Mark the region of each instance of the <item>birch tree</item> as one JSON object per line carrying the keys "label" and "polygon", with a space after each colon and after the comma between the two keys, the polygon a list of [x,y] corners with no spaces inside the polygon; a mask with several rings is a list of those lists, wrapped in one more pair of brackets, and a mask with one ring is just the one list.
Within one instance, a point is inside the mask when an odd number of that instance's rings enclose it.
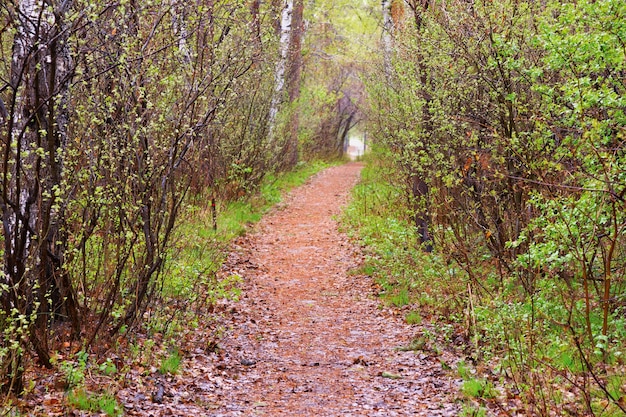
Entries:
{"label": "birch tree", "polygon": [[[285,153],[283,139],[268,135],[268,116],[275,90],[277,56],[269,55],[275,40],[274,27],[265,23],[273,5],[259,1],[205,0],[193,3],[173,0],[146,3],[136,0],[118,3],[77,0],[11,0],[0,5],[0,132],[2,143],[0,166],[3,258],[0,287],[0,330],[3,336],[0,346],[0,373],[8,378],[3,387],[19,394],[22,390],[23,355],[33,351],[42,365],[51,366],[49,353],[71,338],[80,339],[85,350],[101,348],[100,341],[142,325],[143,313],[161,299],[165,265],[173,250],[173,234],[191,186],[196,183],[198,192],[226,199],[253,192],[268,171],[274,171]],[[281,98],[296,94],[286,86],[290,67],[283,61]]]}
{"label": "birch tree", "polygon": [[303,0],[294,0],[294,7],[291,22],[291,27],[289,43],[288,68],[287,78],[288,88],[288,99],[291,106],[292,112],[289,122],[287,145],[286,160],[287,166],[291,167],[295,166],[298,160],[298,144],[299,114],[298,109],[293,107],[300,96],[302,67],[303,66],[302,51],[302,42],[304,27],[303,17],[304,9],[304,4]]}
{"label": "birch tree", "polygon": [[[27,330],[28,337],[42,365],[50,367],[47,334],[47,324],[53,315],[64,315],[71,320],[74,330],[78,330],[79,317],[73,290],[63,269],[65,250],[64,228],[65,192],[62,187],[64,171],[64,151],[67,141],[68,107],[68,89],[72,74],[72,62],[67,43],[68,33],[67,14],[72,5],[72,1],[54,2],[24,0],[17,3],[10,3],[5,6],[13,20],[15,28],[10,75],[9,92],[10,99],[2,147],[2,195],[0,201],[3,223],[4,253],[4,280],[2,288],[2,320],[11,322],[10,327],[21,321],[21,326],[13,332],[5,332],[5,347],[9,344],[6,338],[17,337],[24,340],[26,334],[20,334],[20,329]],[[3,359],[10,381],[8,386],[15,392],[21,392],[21,346],[13,344]]]}
{"label": "birch tree", "polygon": [[286,100],[290,105],[289,109],[291,113],[287,123],[285,151],[285,167],[294,167],[298,159],[298,118],[297,109],[293,108],[300,94],[302,63],[302,52],[303,20],[304,4],[303,0],[285,0],[281,13],[279,47],[279,57],[275,71],[275,90],[269,112],[270,135],[276,134],[277,117],[282,105]]}
{"label": "birch tree", "polygon": [[286,79],[286,70],[288,62],[289,52],[290,36],[292,25],[292,17],[294,4],[294,0],[284,0],[280,14],[279,45],[279,57],[276,65],[274,77],[275,79],[275,89],[270,108],[269,115],[270,132],[273,132],[280,105],[283,99],[284,90]]}
{"label": "birch tree", "polygon": [[382,35],[381,39],[383,51],[383,66],[385,75],[389,81],[391,77],[392,65],[391,61],[393,48],[392,39],[392,35],[394,27],[391,10],[392,0],[381,0],[382,12]]}

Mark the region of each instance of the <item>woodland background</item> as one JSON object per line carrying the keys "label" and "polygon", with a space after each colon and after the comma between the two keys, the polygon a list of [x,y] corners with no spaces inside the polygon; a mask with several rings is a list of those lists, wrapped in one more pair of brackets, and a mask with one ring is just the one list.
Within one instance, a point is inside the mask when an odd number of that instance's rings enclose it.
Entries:
{"label": "woodland background", "polygon": [[[34,367],[55,368],[67,376],[68,388],[79,385],[81,370],[115,350],[115,341],[145,349],[154,334],[164,335],[163,352],[177,339],[183,324],[209,316],[218,298],[236,295],[236,277],[220,280],[217,273],[230,237],[245,230],[229,228],[229,222],[255,220],[246,215],[277,199],[277,181],[286,171],[313,166],[307,161],[342,157],[348,134],[366,134],[372,146],[368,166],[343,222],[367,247],[371,257],[362,270],[379,280],[385,301],[406,311],[408,321],[434,320],[447,343],[459,343],[467,359],[455,369],[466,381],[463,390],[479,404],[466,409],[471,416],[484,413],[480,402],[520,398],[531,415],[623,415],[626,411],[624,364],[625,333],[626,123],[626,6],[619,0],[526,2],[517,0],[249,1],[238,0],[150,1],[9,0],[0,6],[0,101],[2,249],[0,372],[5,392],[20,395],[29,390],[23,375]],[[6,395],[8,411],[15,396]]]}

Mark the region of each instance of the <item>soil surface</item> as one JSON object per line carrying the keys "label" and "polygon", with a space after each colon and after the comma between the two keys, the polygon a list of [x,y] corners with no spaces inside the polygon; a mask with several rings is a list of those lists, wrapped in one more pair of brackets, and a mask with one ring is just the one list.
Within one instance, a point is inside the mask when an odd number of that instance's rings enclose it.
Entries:
{"label": "soil surface", "polygon": [[447,416],[459,414],[459,405],[453,401],[458,394],[458,382],[450,378],[442,368],[446,353],[401,350],[419,335],[420,328],[407,325],[397,313],[381,306],[370,278],[350,273],[363,261],[361,250],[339,232],[336,219],[358,179],[362,166],[356,162],[325,170],[291,193],[287,200],[265,217],[250,235],[237,243],[226,265],[227,271],[244,277],[242,299],[230,307],[226,317],[228,327],[214,352],[201,349],[188,353],[184,372],[173,381],[155,386],[164,397],[160,405],[143,396],[126,405],[128,415],[179,416]]}

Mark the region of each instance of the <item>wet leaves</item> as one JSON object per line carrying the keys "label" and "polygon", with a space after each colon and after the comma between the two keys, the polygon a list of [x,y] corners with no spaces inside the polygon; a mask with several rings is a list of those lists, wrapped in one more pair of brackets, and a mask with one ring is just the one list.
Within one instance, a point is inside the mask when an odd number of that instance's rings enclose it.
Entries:
{"label": "wet leaves", "polygon": [[[341,234],[332,218],[345,201],[347,190],[357,178],[358,167],[348,165],[331,169],[321,174],[305,188],[295,191],[280,211],[275,211],[260,224],[260,232],[240,243],[241,252],[235,255],[259,267],[238,271],[246,280],[245,295],[229,325],[233,329],[220,344],[224,353],[222,364],[224,383],[216,387],[215,394],[221,403],[224,416],[248,415],[262,411],[263,415],[372,416],[435,415],[458,415],[459,407],[447,393],[456,393],[458,382],[445,376],[438,358],[395,349],[398,345],[409,346],[415,338],[415,328],[409,328],[392,309],[380,309],[374,293],[376,287],[368,277],[348,272],[359,266],[363,254]],[[254,366],[245,366],[240,358],[254,358]]]}
{"label": "wet leaves", "polygon": [[[238,240],[225,266],[224,274],[237,274],[244,278],[240,302],[229,301],[215,308],[222,313],[217,325],[227,331],[216,333],[215,324],[201,327],[181,338],[179,348],[184,354],[184,364],[176,375],[161,375],[156,367],[129,363],[122,386],[111,386],[129,416],[241,416],[260,415],[371,416],[456,416],[461,411],[457,399],[461,381],[454,379],[442,363],[451,369],[458,360],[453,353],[444,349],[435,354],[427,343],[415,345],[425,324],[410,327],[393,309],[381,308],[375,296],[376,288],[369,277],[349,272],[357,269],[363,257],[360,250],[339,233],[332,217],[338,213],[349,188],[358,180],[359,165],[344,165],[321,173],[306,186],[295,191],[280,210],[276,210],[263,220],[255,234]],[[62,402],[62,394],[48,398],[47,415],[54,415],[55,407]],[[397,349],[398,345],[412,349]]]}

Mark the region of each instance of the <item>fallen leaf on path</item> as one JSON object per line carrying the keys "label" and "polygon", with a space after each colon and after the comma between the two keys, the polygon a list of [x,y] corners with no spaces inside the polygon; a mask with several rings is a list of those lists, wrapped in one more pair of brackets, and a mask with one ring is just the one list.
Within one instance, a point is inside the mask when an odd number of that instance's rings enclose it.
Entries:
{"label": "fallen leaf on path", "polygon": [[389,372],[385,371],[380,374],[383,378],[396,379],[402,379],[402,376],[398,374],[396,374]]}

